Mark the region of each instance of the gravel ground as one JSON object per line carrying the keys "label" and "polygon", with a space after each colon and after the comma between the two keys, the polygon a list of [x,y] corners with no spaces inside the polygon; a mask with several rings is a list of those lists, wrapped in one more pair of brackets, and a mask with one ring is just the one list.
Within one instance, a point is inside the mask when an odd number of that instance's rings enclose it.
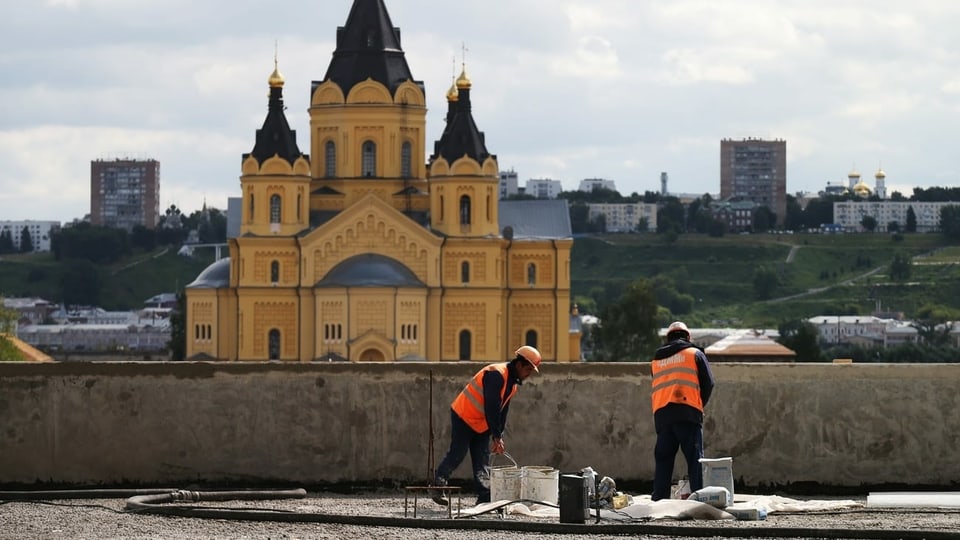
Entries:
{"label": "gravel ground", "polygon": [[[291,513],[334,515],[337,522],[291,522],[190,518],[129,512],[125,510],[126,499],[77,499],[34,501],[0,501],[0,539],[126,539],[130,538],[187,539],[330,539],[353,538],[390,539],[438,539],[489,540],[539,538],[551,539],[646,538],[896,538],[894,531],[907,531],[907,538],[960,538],[960,509],[874,509],[860,508],[836,512],[791,514],[773,513],[764,521],[661,520],[631,524],[629,530],[605,530],[622,524],[610,521],[579,526],[562,525],[555,519],[541,519],[510,515],[501,519],[495,513],[448,523],[446,510],[421,497],[417,505],[417,518],[413,519],[413,499],[408,502],[408,517],[404,517],[404,492],[383,491],[351,495],[309,492],[304,499],[210,502],[191,504],[163,505],[162,508],[189,506],[214,512],[230,509],[250,514],[270,510]],[[370,525],[357,524],[372,518],[381,520]],[[820,531],[797,535],[796,529]],[[865,504],[866,497],[847,497]],[[464,504],[472,503],[472,497],[464,496]],[[509,527],[529,530],[496,530]]]}

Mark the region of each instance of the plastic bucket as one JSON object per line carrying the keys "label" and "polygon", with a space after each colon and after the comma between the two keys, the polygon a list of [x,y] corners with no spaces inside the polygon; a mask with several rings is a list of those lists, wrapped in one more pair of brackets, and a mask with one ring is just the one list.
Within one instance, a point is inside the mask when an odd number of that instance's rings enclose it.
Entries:
{"label": "plastic bucket", "polygon": [[514,501],[521,498],[521,484],[522,472],[520,468],[515,466],[503,466],[501,467],[492,467],[490,473],[490,481],[491,501],[496,501],[505,500]]}
{"label": "plastic bucket", "polygon": [[558,504],[559,486],[559,471],[551,467],[537,466],[523,466],[521,473],[521,498],[533,501],[548,502],[554,504]]}

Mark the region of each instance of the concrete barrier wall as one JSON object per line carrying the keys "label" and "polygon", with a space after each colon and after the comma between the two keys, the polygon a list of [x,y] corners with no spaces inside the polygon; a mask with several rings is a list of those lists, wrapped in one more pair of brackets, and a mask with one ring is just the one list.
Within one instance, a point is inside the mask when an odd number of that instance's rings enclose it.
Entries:
{"label": "concrete barrier wall", "polygon": [[[394,481],[402,485],[426,482],[428,473],[431,379],[433,392],[434,457],[438,464],[449,443],[449,403],[480,364],[325,364],[109,363],[0,363],[0,484],[173,485],[184,483],[292,483],[308,485]],[[960,398],[957,391],[960,365],[714,364],[717,387],[707,410],[705,445],[707,457],[733,457],[736,481],[748,486],[778,486],[814,482],[823,486],[858,487],[889,484],[951,486],[960,483]],[[648,363],[543,365],[542,374],[525,383],[512,404],[506,439],[507,450],[523,465],[549,465],[568,472],[588,466],[619,481],[648,482],[652,479],[654,434],[650,409],[650,372]],[[468,458],[455,475],[468,479]]]}

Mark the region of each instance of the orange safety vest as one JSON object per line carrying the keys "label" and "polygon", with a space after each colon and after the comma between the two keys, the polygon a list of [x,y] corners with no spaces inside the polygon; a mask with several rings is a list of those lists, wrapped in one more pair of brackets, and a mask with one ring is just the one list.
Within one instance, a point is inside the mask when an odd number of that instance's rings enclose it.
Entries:
{"label": "orange safety vest", "polygon": [[488,431],[489,427],[485,416],[483,382],[483,376],[490,371],[498,371],[503,378],[504,384],[500,392],[500,410],[502,411],[519,389],[515,384],[510,394],[506,395],[508,375],[508,362],[489,365],[477,372],[451,404],[452,410],[469,426],[476,432],[481,433]]}
{"label": "orange safety vest", "polygon": [[700,390],[696,360],[697,348],[689,347],[669,357],[661,359],[656,359],[651,362],[652,380],[652,406],[654,412],[671,403],[677,403],[693,407],[702,412],[703,407]]}

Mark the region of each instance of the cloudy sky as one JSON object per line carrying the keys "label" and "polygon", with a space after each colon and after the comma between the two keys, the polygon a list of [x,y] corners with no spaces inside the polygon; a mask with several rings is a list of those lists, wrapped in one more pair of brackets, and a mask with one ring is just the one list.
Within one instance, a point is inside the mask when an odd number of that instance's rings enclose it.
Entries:
{"label": "cloudy sky", "polygon": [[[454,61],[465,43],[467,71],[473,82],[473,114],[502,170],[516,169],[522,184],[529,178],[558,178],[569,191],[584,178],[612,178],[621,193],[659,191],[661,171],[668,173],[670,192],[718,193],[720,139],[781,138],[788,142],[788,192],[817,191],[857,170],[871,183],[879,166],[886,171],[888,191],[960,184],[960,2],[929,0],[490,0],[479,2],[386,0],[393,23],[401,28],[403,46],[414,76],[425,83],[428,96],[428,149],[441,134]],[[240,155],[251,150],[267,109],[267,85],[277,42],[288,116],[303,151],[309,152],[307,108],[311,81],[323,79],[334,48],[336,27],[345,23],[352,0],[33,0],[5,2],[0,28],[0,220],[35,219],[69,221],[89,213],[90,160],[119,157],[153,158],[161,161],[161,208],[175,204],[188,214],[206,204],[225,209],[227,197],[239,196]]]}

